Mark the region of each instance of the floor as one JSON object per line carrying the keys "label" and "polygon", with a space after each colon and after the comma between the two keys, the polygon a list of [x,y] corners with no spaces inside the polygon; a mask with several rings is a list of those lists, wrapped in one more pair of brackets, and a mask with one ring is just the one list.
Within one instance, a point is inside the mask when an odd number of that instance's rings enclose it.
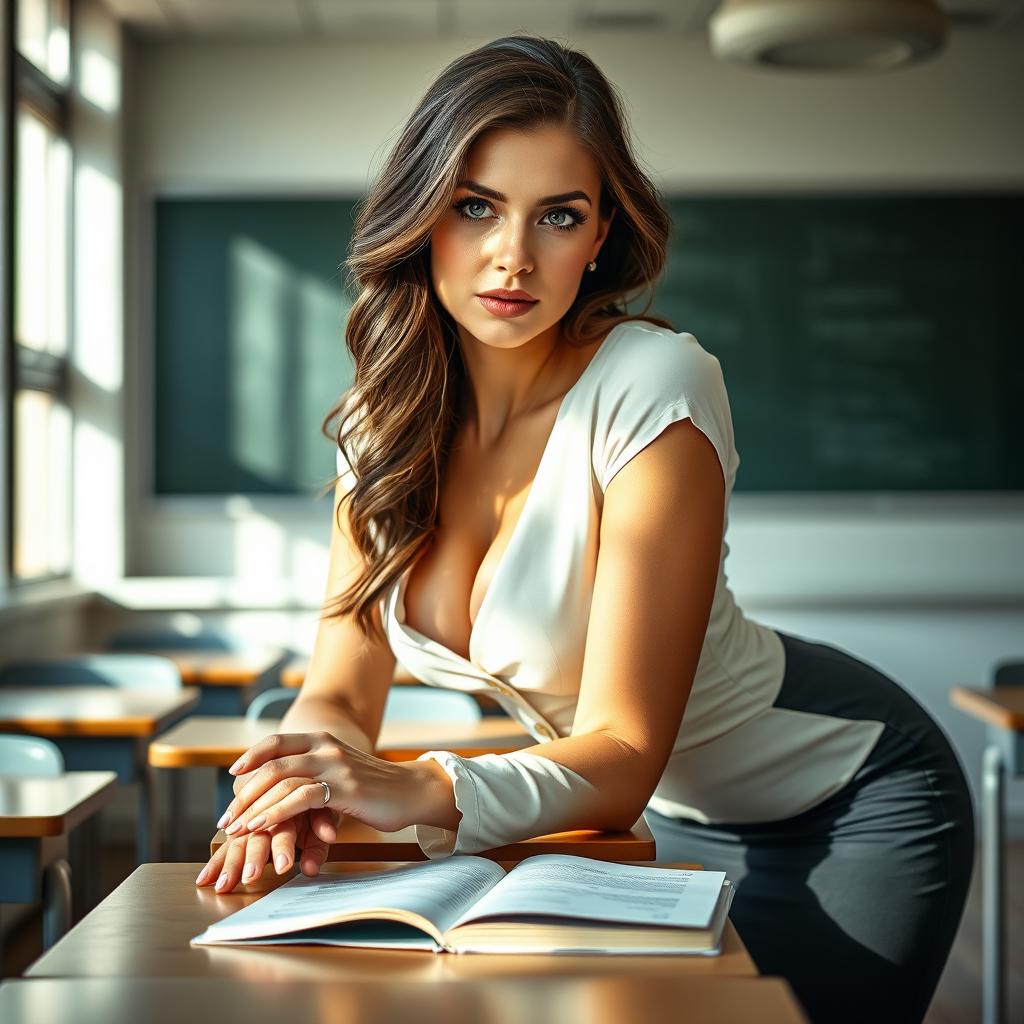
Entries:
{"label": "floor", "polygon": [[[945,970],[924,1024],[978,1024],[981,1020],[981,910],[980,869],[976,868],[962,922]],[[1010,880],[1008,906],[1009,975],[1008,980],[1008,1021],[1024,1021],[1024,840],[1008,843],[1007,875]],[[41,938],[41,914],[33,914],[6,942],[2,958],[4,978],[19,975],[39,955]],[[110,892],[133,868],[133,851],[131,847],[108,846],[100,888],[104,894]],[[190,860],[199,861],[203,853],[202,846],[188,850]],[[975,864],[980,864],[980,851]]]}

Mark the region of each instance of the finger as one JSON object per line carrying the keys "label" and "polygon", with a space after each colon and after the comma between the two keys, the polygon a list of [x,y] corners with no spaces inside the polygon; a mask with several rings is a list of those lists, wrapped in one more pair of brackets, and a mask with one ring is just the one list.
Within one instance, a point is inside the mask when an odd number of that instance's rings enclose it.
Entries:
{"label": "finger", "polygon": [[251,805],[241,809],[235,819],[225,830],[227,834],[236,836],[244,833],[247,829],[268,827],[277,824],[296,813],[309,809],[309,806],[303,806],[297,811],[291,811],[273,818],[266,817],[269,811],[280,806],[295,793],[315,785],[315,790],[319,795],[319,799],[311,798],[311,802],[323,806],[324,788],[318,783],[314,783],[310,777],[289,777],[280,781],[261,796]]}
{"label": "finger", "polygon": [[308,755],[289,755],[266,763],[251,775],[249,782],[242,786],[217,823],[217,827],[225,828],[229,834],[236,834],[239,830],[230,828],[262,797],[284,780],[291,778],[301,778],[310,779],[316,776],[321,769],[318,760]]}
{"label": "finger", "polygon": [[245,861],[241,877],[241,883],[246,884],[259,878],[270,855],[271,843],[270,833],[260,832],[249,835],[245,853]]}
{"label": "finger", "polygon": [[320,868],[327,859],[328,851],[327,845],[318,840],[314,840],[303,849],[299,867],[306,876],[317,876]]}
{"label": "finger", "polygon": [[257,808],[246,818],[242,820],[242,830],[267,829],[287,819],[308,811],[323,809],[324,790],[320,783],[307,779],[288,779],[281,784],[289,791],[286,796],[264,807]]}
{"label": "finger", "polygon": [[276,733],[266,737],[246,750],[228,769],[229,773],[236,775],[242,772],[249,772],[266,762],[283,756],[309,752],[319,734],[313,733]]}
{"label": "finger", "polygon": [[310,812],[310,819],[312,830],[315,836],[324,842],[330,844],[336,841],[340,822],[340,814],[329,807],[325,807]]}
{"label": "finger", "polygon": [[271,836],[271,845],[274,864],[277,874],[282,874],[291,867],[294,861],[295,849],[297,838],[297,828],[296,819],[292,818],[280,824],[273,829]]}
{"label": "finger", "polygon": [[225,845],[228,847],[221,873],[214,887],[216,892],[222,894],[231,891],[238,883],[245,858],[246,842],[244,838],[228,840]]}
{"label": "finger", "polygon": [[200,887],[213,884],[218,878],[222,870],[222,865],[227,852],[227,843],[223,843],[212,855],[197,877],[196,881],[196,885]]}

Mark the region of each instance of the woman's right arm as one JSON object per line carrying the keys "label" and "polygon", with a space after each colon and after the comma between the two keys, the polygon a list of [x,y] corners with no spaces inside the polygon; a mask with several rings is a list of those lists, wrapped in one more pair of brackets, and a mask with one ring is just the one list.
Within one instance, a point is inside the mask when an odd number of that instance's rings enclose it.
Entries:
{"label": "woman's right arm", "polygon": [[[325,731],[362,750],[371,752],[376,742],[397,660],[386,641],[364,637],[351,614],[320,621],[305,680],[278,728],[281,733]],[[325,858],[339,822],[332,810],[301,815],[270,833],[264,832],[228,839],[211,858],[197,880],[198,885],[216,884],[217,892],[229,892],[240,880],[249,881],[258,876],[270,855],[279,875],[292,867],[297,843],[303,850],[301,869],[308,875],[316,875]],[[338,512],[346,493],[341,480],[335,488],[328,576],[324,603],[345,590],[365,569],[365,560],[352,540],[346,505]],[[248,774],[236,777],[233,788],[236,794],[249,778]],[[379,623],[379,608],[374,608],[374,618]]]}

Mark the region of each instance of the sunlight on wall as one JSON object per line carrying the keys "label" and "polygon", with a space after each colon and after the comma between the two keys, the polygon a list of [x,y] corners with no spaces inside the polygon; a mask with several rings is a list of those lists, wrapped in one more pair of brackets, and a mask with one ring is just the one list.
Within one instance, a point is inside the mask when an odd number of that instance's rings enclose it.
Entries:
{"label": "sunlight on wall", "polygon": [[80,98],[105,113],[112,114],[118,113],[120,109],[120,70],[110,57],[91,46],[81,54],[78,87]]}
{"label": "sunlight on wall", "polygon": [[121,441],[86,417],[78,416],[75,423],[73,445],[74,461],[75,525],[74,542],[76,575],[85,582],[95,584],[117,578],[121,575],[124,522],[120,498],[123,492],[123,458]]}
{"label": "sunlight on wall", "polygon": [[76,231],[75,236],[75,350],[77,370],[93,383],[109,393],[120,392],[123,383],[121,286],[122,188],[109,175],[91,164],[87,155],[75,168]]}
{"label": "sunlight on wall", "polygon": [[287,444],[289,427],[285,421],[287,384],[288,308],[293,285],[291,272],[285,262],[268,249],[249,238],[240,237],[231,245],[228,357],[230,451],[238,464],[248,472],[274,482],[281,480],[287,468],[289,455]]}

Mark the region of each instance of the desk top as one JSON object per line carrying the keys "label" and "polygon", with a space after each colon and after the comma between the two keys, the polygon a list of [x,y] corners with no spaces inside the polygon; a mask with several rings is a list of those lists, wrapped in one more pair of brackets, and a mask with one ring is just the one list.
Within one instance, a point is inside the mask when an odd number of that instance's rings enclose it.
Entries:
{"label": "desk top", "polygon": [[[564,854],[589,857],[596,860],[650,862],[656,858],[656,840],[642,815],[628,832],[607,832],[588,830],[569,831],[532,838],[478,854],[509,867],[529,856],[547,854]],[[356,820],[344,818],[335,843],[331,846],[328,859],[335,862],[416,862],[428,859],[416,841],[413,826],[393,832],[383,832]],[[224,830],[218,830],[209,844],[211,856],[226,839]],[[278,876],[269,863],[264,868],[264,880],[275,880]]]}
{"label": "desk top", "polygon": [[285,652],[280,648],[268,647],[236,651],[189,649],[151,649],[144,652],[167,658],[177,665],[185,684],[211,686],[245,686],[254,684],[284,658]]}
{"label": "desk top", "polygon": [[116,792],[116,773],[109,771],[72,771],[55,778],[22,778],[0,775],[0,838],[57,836],[68,832],[112,800]]}
{"label": "desk top", "polygon": [[[549,977],[557,980],[615,978],[672,979],[733,976],[756,977],[757,971],[730,919],[723,933],[721,954],[715,957],[689,956],[458,955],[398,950],[348,949],[333,947],[189,947],[189,940],[217,921],[258,899],[268,888],[241,887],[221,896],[211,888],[194,886],[202,863],[150,863],[142,865],[25,971],[25,978],[117,978],[122,985],[134,977],[233,979],[245,984],[273,981],[272,989],[283,983],[379,981],[397,991],[407,982],[473,981],[506,979],[515,984]],[[322,870],[329,873],[382,869],[382,864],[329,864]],[[756,1013],[738,1014],[731,1020],[769,1020],[759,1007]],[[214,1000],[221,1024],[225,1007],[230,1004],[233,1018],[239,1003]],[[80,1019],[118,1020],[99,1012],[80,1015]],[[590,1013],[568,1015],[558,1020],[594,1020]],[[320,1020],[319,1016],[302,1017],[291,1011],[280,1019]],[[675,1023],[681,1015],[678,1000],[669,1004]],[[633,1012],[623,1012],[615,1023],[638,1018]],[[472,1013],[445,1020],[477,1020]],[[37,1019],[73,1019],[52,1013]],[[4,1022],[23,1019],[2,1014]],[[426,1020],[414,1013],[409,1019]]]}
{"label": "desk top", "polygon": [[98,686],[44,687],[2,686],[0,690],[0,731],[23,732],[49,737],[85,736],[90,737],[145,737],[154,735],[182,717],[199,703],[200,691],[194,687],[175,692],[151,692]]}
{"label": "desk top", "polygon": [[[604,976],[535,978],[525,987],[513,977],[485,981],[448,981],[395,985],[386,977],[373,981],[337,983],[337,978],[324,979],[322,984],[285,980],[267,969],[257,954],[249,962],[252,972],[247,978],[190,978],[186,984],[175,978],[80,978],[9,981],[0,986],[0,1017],[8,1024],[34,1024],[41,1020],[95,1020],[115,1024],[134,1024],[141,1019],[154,1024],[221,1024],[226,1018],[261,1024],[278,1024],[282,1021],[344,1021],[348,1024],[386,1024],[411,1019],[421,1024],[450,1024],[469,1020],[477,1024],[506,1024],[512,1020],[546,1024],[586,1021],[590,1024],[621,1024],[625,1021],[643,1021],[647,1024],[674,1024],[683,1019],[715,1024],[756,1021],[760,1024],[800,1024],[807,1021],[786,982],[780,978],[699,978],[680,972],[678,977],[638,977],[622,969],[621,958],[592,957],[604,965]],[[496,956],[461,956],[421,953],[420,960],[494,960]]]}
{"label": "desk top", "polygon": [[992,725],[1012,731],[1024,731],[1024,686],[1006,686],[987,688],[978,688],[958,686],[951,690],[951,704],[963,711]]}
{"label": "desk top", "polygon": [[[376,749],[379,757],[392,761],[413,760],[427,750],[441,749],[466,757],[490,753],[505,753],[533,745],[535,741],[523,727],[509,718],[489,717],[475,723],[413,722],[384,722]],[[243,752],[261,739],[279,730],[280,719],[265,719],[250,721],[241,716],[193,716],[168,731],[149,747],[149,763],[155,767],[173,768],[203,766],[229,767]]]}

